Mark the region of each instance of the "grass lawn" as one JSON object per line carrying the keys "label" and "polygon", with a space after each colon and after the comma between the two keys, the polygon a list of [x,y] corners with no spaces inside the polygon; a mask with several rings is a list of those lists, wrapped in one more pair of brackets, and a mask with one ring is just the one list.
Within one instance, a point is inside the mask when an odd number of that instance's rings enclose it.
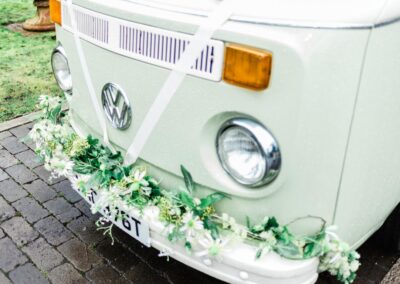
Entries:
{"label": "grass lawn", "polygon": [[30,112],[34,111],[38,96],[42,94],[60,94],[51,70],[50,57],[52,50],[56,44],[54,32],[46,33],[39,33],[34,35],[26,36],[18,32],[11,31],[5,27],[11,23],[21,22],[35,14],[35,8],[32,3],[32,0],[0,0],[0,122],[5,121]]}

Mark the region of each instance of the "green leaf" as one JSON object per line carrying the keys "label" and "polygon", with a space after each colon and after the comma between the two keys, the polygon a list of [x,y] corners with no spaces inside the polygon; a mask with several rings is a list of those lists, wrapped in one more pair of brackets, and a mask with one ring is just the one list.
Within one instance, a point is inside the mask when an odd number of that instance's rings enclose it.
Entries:
{"label": "green leaf", "polygon": [[193,202],[193,197],[188,193],[184,191],[183,191],[179,193],[179,198],[182,203],[186,206],[192,209],[195,207],[194,200]]}
{"label": "green leaf", "polygon": [[89,188],[93,188],[101,184],[102,178],[102,173],[99,171],[95,172],[90,178],[87,183],[87,187]]}
{"label": "green leaf", "polygon": [[280,255],[286,258],[293,259],[301,259],[302,257],[302,253],[299,247],[292,242],[287,243],[287,244],[281,241],[277,243],[277,244],[275,247],[275,251]]}
{"label": "green leaf", "polygon": [[279,227],[279,223],[277,221],[275,217],[270,217],[269,219],[268,217],[268,221],[264,224],[264,230],[267,231],[271,229],[271,228],[275,228]]}
{"label": "green leaf", "polygon": [[184,178],[185,185],[187,189],[190,193],[194,191],[195,187],[195,185],[192,177],[189,171],[187,171],[185,167],[182,164],[180,167]]}
{"label": "green leaf", "polygon": [[256,253],[256,259],[259,259],[260,258],[262,254],[263,248],[259,248]]}
{"label": "green leaf", "polygon": [[179,227],[174,227],[172,231],[168,234],[168,240],[172,242],[175,242],[179,240],[184,236],[182,232],[180,231]]}
{"label": "green leaf", "polygon": [[185,248],[188,250],[186,251],[191,251],[192,249],[192,244],[190,242],[186,241],[185,244]]}
{"label": "green leaf", "polygon": [[157,196],[161,196],[161,191],[159,187],[157,186],[153,187],[152,186],[151,197],[153,197],[153,198]]}
{"label": "green leaf", "polygon": [[95,146],[99,144],[99,140],[98,139],[93,137],[94,136],[89,135],[87,138],[88,144],[91,146]]}
{"label": "green leaf", "polygon": [[77,161],[74,163],[73,170],[76,172],[80,174],[89,174],[93,173],[95,169],[89,164]]}
{"label": "green leaf", "polygon": [[216,192],[217,193],[213,193],[204,198],[203,197],[200,201],[200,208],[203,209],[204,209],[210,206],[226,197],[226,195],[222,193]]}
{"label": "green leaf", "polygon": [[219,236],[218,226],[211,218],[207,217],[203,219],[204,227],[204,228],[209,230],[213,239],[217,239]]}
{"label": "green leaf", "polygon": [[280,227],[277,236],[277,237],[282,243],[287,244],[291,243],[294,239],[294,237],[289,231],[287,227],[282,227],[281,229]]}
{"label": "green leaf", "polygon": [[313,243],[309,243],[305,246],[303,254],[304,254],[304,258],[309,258],[313,257],[318,256],[322,253],[322,246],[317,242],[311,242]]}
{"label": "green leaf", "polygon": [[48,119],[52,121],[52,122],[56,124],[58,120],[61,110],[61,104],[58,105],[54,108],[49,111],[48,115]]}
{"label": "green leaf", "polygon": [[248,229],[251,229],[251,222],[249,216],[246,216],[246,225]]}

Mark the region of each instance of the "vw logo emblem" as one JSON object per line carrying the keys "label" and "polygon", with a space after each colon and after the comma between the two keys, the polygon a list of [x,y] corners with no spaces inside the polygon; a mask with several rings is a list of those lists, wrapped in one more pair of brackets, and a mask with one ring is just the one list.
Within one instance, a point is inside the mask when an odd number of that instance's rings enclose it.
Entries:
{"label": "vw logo emblem", "polygon": [[113,83],[107,83],[102,90],[101,96],[103,108],[107,117],[111,123],[113,127],[121,130],[126,129],[130,126],[132,115],[131,107],[128,98],[121,88],[117,85]]}

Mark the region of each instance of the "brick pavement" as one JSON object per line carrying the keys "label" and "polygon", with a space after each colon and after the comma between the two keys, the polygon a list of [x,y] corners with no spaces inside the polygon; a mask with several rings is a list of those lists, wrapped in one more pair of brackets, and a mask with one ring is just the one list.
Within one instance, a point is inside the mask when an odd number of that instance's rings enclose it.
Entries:
{"label": "brick pavement", "polygon": [[[11,129],[0,132],[0,284],[19,283],[33,284],[40,283],[66,284],[71,283],[132,283],[161,284],[165,283],[182,284],[187,282],[217,284],[221,282],[171,259],[160,258],[156,250],[146,248],[118,229],[114,229],[115,244],[111,246],[111,241],[96,230],[95,222],[98,216],[93,216],[88,205],[72,190],[68,181],[64,179],[49,180],[49,174],[35,155],[30,143],[20,141],[28,132],[32,124],[28,123]],[[381,260],[374,258],[373,262],[380,265],[366,265],[369,275],[374,271],[379,271],[379,276],[369,277],[365,271],[361,283],[376,283],[380,281],[399,256],[392,255]],[[323,276],[319,283],[336,283],[329,277]],[[389,275],[385,283],[394,283],[389,279],[399,279],[398,274],[393,273],[393,276]]]}
{"label": "brick pavement", "polygon": [[49,180],[50,176],[34,153],[32,145],[21,140],[28,132],[32,124],[28,123],[5,131],[0,132],[0,284],[19,283],[33,284],[40,283],[66,284],[71,283],[158,283],[186,283],[188,279],[201,283],[221,283],[176,261],[159,258],[157,251],[143,247],[117,228],[113,230],[116,241],[113,246],[110,239],[103,236],[102,232],[96,230],[95,222],[98,216],[93,216],[88,205],[78,194],[73,191],[68,181],[64,179]]}

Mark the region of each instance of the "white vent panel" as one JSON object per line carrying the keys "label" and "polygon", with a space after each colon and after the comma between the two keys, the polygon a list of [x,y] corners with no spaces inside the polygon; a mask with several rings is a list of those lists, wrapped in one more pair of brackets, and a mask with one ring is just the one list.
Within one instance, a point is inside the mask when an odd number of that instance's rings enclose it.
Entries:
{"label": "white vent panel", "polygon": [[[73,5],[77,30],[81,38],[114,52],[145,62],[166,68],[173,69],[182,54],[190,43],[192,36],[187,34],[169,31],[139,24],[116,18],[95,12],[79,6]],[[215,81],[221,80],[224,47],[223,42],[215,40],[210,40],[207,45],[193,64],[189,74]],[[63,28],[72,31],[67,7],[63,3]]]}

